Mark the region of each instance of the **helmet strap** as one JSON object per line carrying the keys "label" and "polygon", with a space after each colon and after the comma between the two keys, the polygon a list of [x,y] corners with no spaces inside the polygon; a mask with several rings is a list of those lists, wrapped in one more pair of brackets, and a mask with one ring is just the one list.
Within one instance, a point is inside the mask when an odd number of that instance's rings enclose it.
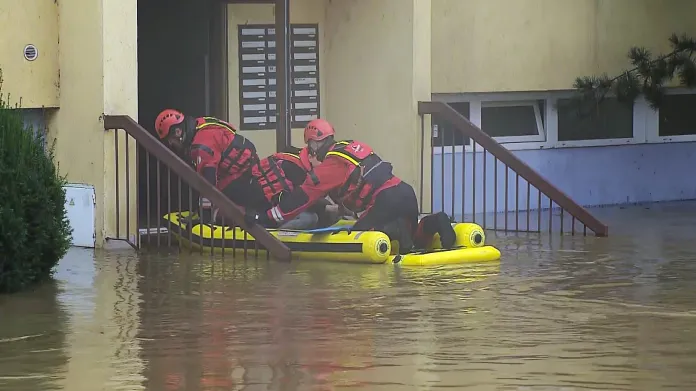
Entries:
{"label": "helmet strap", "polygon": [[196,122],[195,118],[186,116],[182,125],[183,125],[183,129],[182,144],[186,146],[190,145],[197,131],[196,126]]}
{"label": "helmet strap", "polygon": [[316,153],[316,156],[319,161],[323,161],[326,155],[329,151],[330,149],[335,143],[333,136],[329,136],[323,140],[320,146],[315,153]]}

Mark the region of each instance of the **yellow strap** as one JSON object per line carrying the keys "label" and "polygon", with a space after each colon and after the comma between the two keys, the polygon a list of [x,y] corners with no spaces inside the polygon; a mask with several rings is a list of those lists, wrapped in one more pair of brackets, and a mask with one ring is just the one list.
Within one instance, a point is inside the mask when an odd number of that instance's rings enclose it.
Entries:
{"label": "yellow strap", "polygon": [[210,121],[197,126],[196,129],[199,130],[206,127],[211,126],[219,126],[223,127],[234,134],[236,134],[236,132],[229,126],[217,119],[212,117],[203,117],[205,120]]}
{"label": "yellow strap", "polygon": [[343,158],[347,160],[356,166],[359,166],[359,162],[347,154],[337,151],[330,151],[326,153],[326,156],[331,155],[338,156]]}
{"label": "yellow strap", "polygon": [[283,155],[287,155],[292,156],[298,159],[300,159],[300,156],[298,155],[286,152],[282,152],[279,154]]}

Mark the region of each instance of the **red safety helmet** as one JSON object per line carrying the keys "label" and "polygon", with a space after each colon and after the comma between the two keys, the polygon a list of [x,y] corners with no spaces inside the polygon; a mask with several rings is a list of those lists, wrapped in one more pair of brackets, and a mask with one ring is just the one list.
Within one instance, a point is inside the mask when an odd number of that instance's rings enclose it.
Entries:
{"label": "red safety helmet", "polygon": [[172,109],[165,109],[158,115],[155,121],[155,128],[158,135],[161,139],[165,139],[169,134],[172,127],[179,124],[183,123],[185,118],[184,114],[179,111]]}
{"label": "red safety helmet", "polygon": [[328,137],[335,135],[334,127],[327,121],[323,119],[314,119],[307,124],[304,131],[304,140],[307,144],[310,140],[319,141],[323,140]]}

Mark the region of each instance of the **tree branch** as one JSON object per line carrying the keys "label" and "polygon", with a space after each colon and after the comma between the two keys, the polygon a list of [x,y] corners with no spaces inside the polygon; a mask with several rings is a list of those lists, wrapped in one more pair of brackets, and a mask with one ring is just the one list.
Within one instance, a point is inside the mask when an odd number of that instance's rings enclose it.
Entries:
{"label": "tree branch", "polygon": [[648,49],[640,47],[632,47],[627,55],[633,67],[612,78],[606,75],[577,77],[573,85],[576,93],[571,99],[569,104],[577,110],[579,116],[585,116],[595,112],[609,93],[614,93],[619,101],[632,106],[637,97],[642,94],[653,109],[659,108],[664,99],[665,92],[664,85],[674,79],[675,74],[678,75],[680,84],[685,87],[696,87],[696,59],[694,55],[696,51],[696,40],[684,34],[680,37],[673,33],[669,39],[672,49],[670,53],[653,58],[652,54]]}

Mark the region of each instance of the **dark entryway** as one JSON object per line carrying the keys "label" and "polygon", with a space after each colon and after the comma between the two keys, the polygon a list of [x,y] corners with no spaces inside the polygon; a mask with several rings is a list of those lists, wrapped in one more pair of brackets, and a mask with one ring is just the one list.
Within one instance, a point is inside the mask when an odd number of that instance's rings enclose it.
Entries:
{"label": "dark entryway", "polygon": [[[227,4],[217,0],[138,0],[138,21],[139,105],[138,122],[146,129],[154,132],[154,121],[158,113],[165,108],[175,108],[193,116],[211,115],[224,119],[228,118],[227,89]],[[153,156],[147,164],[145,151],[141,149],[139,153],[138,171],[139,177],[138,185],[141,227],[145,226],[146,216],[150,216],[151,228],[158,226],[157,222],[168,209],[168,205],[178,209],[179,199],[178,178],[172,173],[170,186],[168,169],[162,165],[159,170],[159,191],[158,195],[157,161]],[[187,185],[183,182],[181,202],[184,210],[188,210],[189,194]],[[193,201],[197,200],[197,195],[193,193]],[[149,186],[149,198],[146,192]]]}
{"label": "dark entryway", "polygon": [[[229,119],[228,90],[228,4],[238,2],[275,4],[277,38],[278,42],[277,51],[278,84],[285,88],[278,88],[278,108],[279,114],[276,134],[278,151],[289,144],[290,129],[289,100],[289,0],[138,0],[138,11],[139,115],[138,122],[146,129],[154,132],[154,121],[158,113],[165,108],[174,108],[192,116],[210,115],[223,119]],[[162,165],[158,167],[157,160],[153,157],[147,160],[145,151],[140,148],[138,162],[139,228],[153,228],[158,227],[163,215],[171,210],[177,210],[180,202],[183,210],[189,210],[189,200],[195,203],[199,195],[190,191],[183,181],[179,192],[179,178]]]}

